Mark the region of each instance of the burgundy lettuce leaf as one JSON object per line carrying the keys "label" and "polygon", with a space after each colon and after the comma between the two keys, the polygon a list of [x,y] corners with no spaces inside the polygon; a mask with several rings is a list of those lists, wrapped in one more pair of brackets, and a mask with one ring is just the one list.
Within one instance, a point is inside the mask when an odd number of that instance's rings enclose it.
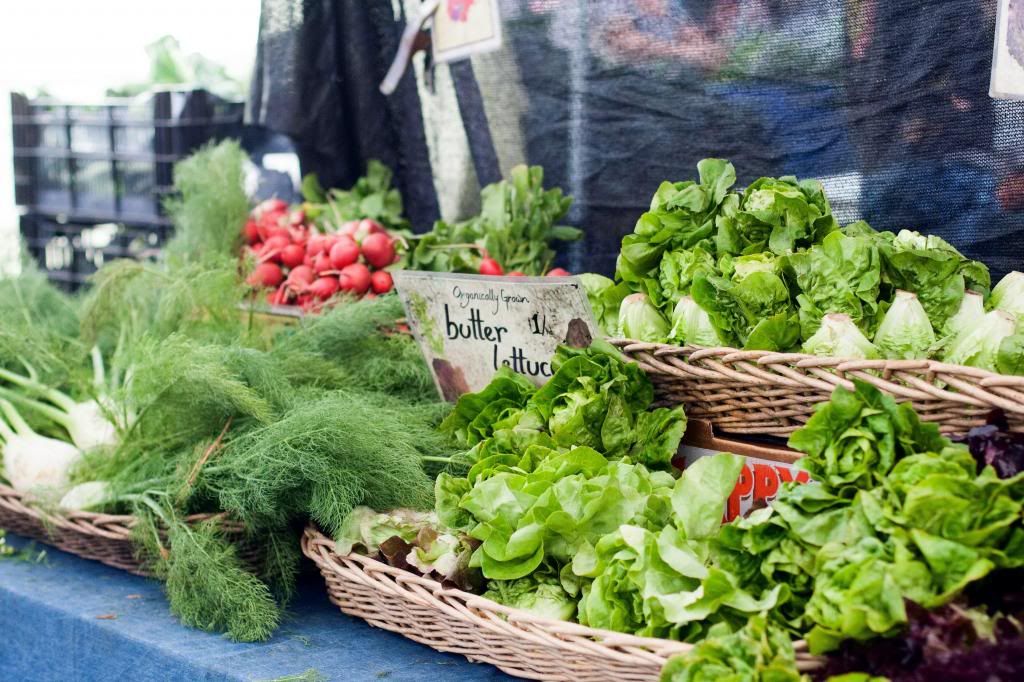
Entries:
{"label": "burgundy lettuce leaf", "polygon": [[966,444],[980,468],[991,465],[1000,478],[1009,478],[1024,470],[1024,433],[1009,432],[1005,415],[1001,410],[994,410],[990,413],[987,425],[973,428],[964,436],[958,437],[957,441]]}

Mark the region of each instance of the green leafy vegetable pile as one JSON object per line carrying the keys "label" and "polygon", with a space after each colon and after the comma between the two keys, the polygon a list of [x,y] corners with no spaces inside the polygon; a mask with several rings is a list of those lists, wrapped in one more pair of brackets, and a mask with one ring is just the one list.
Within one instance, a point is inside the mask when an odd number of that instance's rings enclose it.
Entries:
{"label": "green leafy vegetable pile", "polygon": [[[436,222],[431,232],[412,237],[407,262],[408,269],[444,272],[498,274],[514,272],[527,275],[543,275],[551,268],[555,255],[554,247],[558,242],[575,241],[582,237],[580,229],[556,224],[567,212],[573,199],[563,196],[561,189],[543,189],[543,168],[519,166],[512,169],[509,179],[485,187],[481,192],[482,209],[479,215],[459,223]],[[490,272],[484,263],[497,269]]]}
{"label": "green leafy vegetable pile", "polygon": [[353,187],[347,190],[336,189],[324,190],[316,174],[307,175],[302,181],[302,194],[305,201],[302,207],[306,218],[312,220],[326,233],[337,232],[345,222],[367,218],[377,221],[391,230],[405,230],[410,226],[403,216],[403,203],[400,191],[392,186],[393,173],[387,166],[377,160],[372,159],[368,162],[366,175],[358,179]]}
{"label": "green leafy vegetable pile", "polygon": [[[538,390],[510,373],[502,373],[481,393],[465,395],[443,424],[469,451],[454,460],[469,470],[463,475],[442,472],[435,485],[436,531],[459,538],[460,568],[478,569],[489,598],[546,616],[569,619],[598,628],[698,643],[694,650],[666,665],[663,679],[710,679],[733,673],[737,679],[799,680],[791,638],[806,638],[813,653],[828,653],[847,643],[903,636],[915,611],[941,609],[1000,576],[1024,567],[1024,474],[981,466],[968,449],[941,436],[936,426],[920,420],[909,404],[898,404],[869,384],[857,382],[853,391],[840,388],[789,441],[806,456],[799,463],[816,482],[807,485],[785,484],[772,504],[724,526],[721,517],[742,469],[742,459],[726,453],[700,459],[679,476],[670,473],[662,456],[633,458],[650,445],[615,446],[607,419],[635,394],[648,395],[642,381],[613,355],[598,347],[585,350],[560,349],[555,377]],[[671,425],[671,415],[638,400],[629,419],[614,427],[666,452],[679,441],[670,425],[643,435],[642,422]],[[591,378],[608,393],[600,411],[589,413]],[[573,424],[570,435],[558,440],[562,424]],[[978,615],[1002,607],[989,600]]]}
{"label": "green leafy vegetable pile", "polygon": [[1008,373],[1024,374],[1024,274],[1012,272],[994,289],[984,312],[991,279],[984,264],[967,259],[943,239],[911,231],[877,232],[861,220],[841,228],[834,217],[820,181],[762,177],[740,192],[734,190],[736,171],[726,160],[706,159],[698,163],[698,180],[661,184],[632,233],[623,239],[614,281],[590,275],[586,286],[596,317],[606,333],[644,341],[778,351],[795,351],[854,358],[931,358]]}

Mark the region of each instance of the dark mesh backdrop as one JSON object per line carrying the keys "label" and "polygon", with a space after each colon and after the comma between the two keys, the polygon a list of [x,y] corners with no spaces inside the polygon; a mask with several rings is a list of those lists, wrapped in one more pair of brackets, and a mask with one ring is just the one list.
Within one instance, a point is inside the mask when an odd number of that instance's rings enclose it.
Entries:
{"label": "dark mesh backdrop", "polygon": [[[570,270],[612,272],[621,236],[629,231],[661,181],[691,178],[699,159],[716,155],[733,160],[743,184],[763,174],[821,177],[842,221],[863,217],[878,229],[910,228],[942,235],[970,256],[988,262],[995,276],[1024,265],[1024,105],[988,98],[996,0],[502,0],[506,46],[500,52],[475,58],[472,65],[502,173],[518,161],[545,166],[547,183],[560,185],[576,199],[569,221],[587,230],[586,241],[565,257]],[[307,83],[292,86],[299,97],[276,102],[299,118],[318,118],[294,129],[318,152],[315,164],[356,166],[369,155],[398,160],[405,189],[438,196],[440,206],[473,207],[452,194],[474,195],[478,187],[459,108],[459,94],[441,66],[433,74],[434,89],[423,84],[430,71],[418,56],[418,78],[410,72],[397,94],[362,118],[346,113],[358,106],[344,99],[353,93],[370,102],[401,30],[402,4],[399,0],[264,1],[265,12],[287,5],[313,5],[324,21],[311,28],[308,18],[294,29],[306,46],[263,69],[285,68],[289,59],[313,60],[318,66]],[[320,106],[324,79],[337,90],[330,107]],[[420,229],[428,226],[429,207],[413,219]],[[317,145],[318,135],[333,134],[331,144]]]}

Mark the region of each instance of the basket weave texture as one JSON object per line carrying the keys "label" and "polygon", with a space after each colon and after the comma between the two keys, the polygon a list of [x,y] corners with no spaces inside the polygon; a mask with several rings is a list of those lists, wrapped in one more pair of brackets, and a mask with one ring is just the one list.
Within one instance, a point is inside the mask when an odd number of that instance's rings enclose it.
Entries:
{"label": "basket weave texture", "polygon": [[[35,507],[23,494],[4,484],[0,484],[0,527],[15,533],[53,546],[86,559],[95,560],[136,575],[151,577],[143,562],[136,556],[136,550],[131,540],[132,529],[137,520],[129,515],[115,515],[89,512],[51,513]],[[225,522],[225,529],[229,536],[241,540],[244,530],[240,523]],[[251,560],[250,554],[256,550],[241,542],[239,551],[243,561]],[[196,523],[213,518],[213,513],[189,516],[187,522]]]}
{"label": "basket weave texture", "polygon": [[[656,682],[662,667],[670,656],[688,651],[692,645],[668,640],[641,637],[586,627],[578,624],[542,618],[463,591],[444,587],[441,583],[357,554],[337,555],[334,541],[309,526],[302,537],[302,552],[316,563],[326,582],[330,600],[346,613],[440,651],[460,654],[472,661],[489,663],[510,674],[528,679],[581,682]],[[807,671],[821,663],[807,653],[804,643],[797,642],[798,667]]]}
{"label": "basket weave texture", "polygon": [[671,345],[612,338],[612,343],[644,369],[654,383],[658,405],[684,404],[688,417],[709,420],[719,430],[734,433],[788,435],[806,423],[818,403],[827,402],[836,385],[852,389],[852,379],[862,379],[902,402],[909,401],[922,419],[937,423],[943,433],[962,433],[985,423],[987,414],[996,407],[1004,410],[1011,430],[1024,432],[1024,378],[929,360],[852,360],[801,354]]}

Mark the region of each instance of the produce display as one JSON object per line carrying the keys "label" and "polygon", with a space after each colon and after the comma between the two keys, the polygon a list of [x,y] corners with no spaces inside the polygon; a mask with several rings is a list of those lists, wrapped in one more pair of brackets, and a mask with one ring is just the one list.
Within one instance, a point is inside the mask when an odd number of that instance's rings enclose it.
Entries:
{"label": "produce display", "polygon": [[[560,346],[551,360],[552,376],[540,386],[503,366],[484,389],[444,404],[415,340],[395,328],[403,311],[388,274],[398,268],[509,275],[567,275],[553,266],[556,244],[579,238],[579,230],[558,225],[571,200],[543,186],[540,168],[516,167],[509,179],[484,188],[480,215],[418,235],[410,233],[387,168],[374,163],[352,189],[324,191],[309,177],[298,208],[271,199],[253,209],[243,190],[244,153],[234,142],[204,149],[175,168],[176,197],[167,208],[177,230],[159,263],[108,262],[83,295],[67,297],[32,270],[0,282],[0,479],[40,509],[132,514],[135,546],[147,569],[164,583],[170,611],[184,624],[249,642],[269,639],[282,621],[300,569],[298,533],[309,522],[334,539],[338,554],[356,552],[547,619],[695,645],[666,663],[662,681],[944,680],[1006,680],[1024,678],[1024,441],[1000,415],[954,440],[866,381],[838,388],[788,440],[811,483],[784,482],[772,502],[725,524],[723,514],[744,468],[743,457],[721,452],[675,468],[688,420],[682,407],[659,404],[650,376],[604,340]],[[990,290],[987,270],[939,239],[910,232],[878,233],[862,223],[839,227],[818,182],[763,178],[739,194],[729,163],[705,159],[697,182],[664,183],[622,248],[615,280],[582,274],[598,323],[611,333],[649,341],[807,352],[861,358],[935,358],[1015,374],[1024,368],[1024,274],[1012,273]],[[251,305],[254,296],[319,312],[283,327],[264,326]],[[822,666],[807,673],[797,666],[797,652],[819,656]]]}
{"label": "produce display", "polygon": [[726,160],[706,159],[698,164],[698,180],[661,184],[632,233],[624,238],[614,281],[593,274],[586,285],[596,314],[607,334],[643,341],[775,351],[795,351],[848,358],[933,359],[1011,374],[1024,373],[1024,273],[1011,272],[991,290],[987,267],[968,259],[941,238],[912,231],[878,232],[861,220],[841,227],[833,216],[821,182],[790,177],[758,179],[741,192],[734,190],[736,171]]}
{"label": "produce display", "polygon": [[293,208],[280,199],[268,199],[254,208],[244,226],[245,255],[254,261],[247,283],[254,287],[270,290],[265,299],[272,306],[296,305],[304,311],[317,311],[343,297],[356,298],[386,294],[394,288],[390,270],[403,269],[461,272],[477,274],[519,276],[536,275],[567,276],[567,270],[552,267],[555,242],[580,239],[579,229],[554,224],[565,215],[572,200],[557,189],[544,190],[542,168],[521,166],[512,169],[510,179],[485,187],[481,192],[482,214],[456,225],[438,221],[429,233],[413,235],[402,215],[402,200],[399,191],[391,187],[391,171],[378,162],[370,161],[367,175],[350,190],[323,191],[314,175],[304,181],[305,203]]}
{"label": "produce display", "polygon": [[543,189],[543,168],[518,166],[511,170],[509,179],[484,187],[481,192],[481,214],[465,221],[453,224],[438,220],[431,232],[411,238],[407,267],[416,270],[514,276],[569,275],[563,268],[552,268],[557,243],[580,240],[582,233],[578,228],[556,224],[569,210],[572,198],[563,196],[561,189]]}
{"label": "produce display", "polygon": [[[1020,674],[1021,606],[1013,597],[1024,563],[1022,515],[1024,476],[1020,471],[1020,439],[991,426],[974,430],[966,439],[970,446],[954,444],[914,413],[864,382],[851,392],[841,388],[788,443],[806,456],[798,463],[817,483],[786,483],[771,505],[723,526],[722,513],[742,467],[742,458],[727,453],[700,459],[679,476],[666,471],[686,419],[677,411],[649,410],[650,386],[605,348],[561,349],[555,376],[540,390],[502,373],[481,393],[465,395],[442,425],[468,451],[453,459],[469,469],[463,476],[444,473],[437,477],[434,516],[404,516],[397,534],[403,541],[384,551],[396,514],[375,515],[364,509],[338,540],[341,547],[362,549],[398,565],[476,588],[495,601],[546,616],[617,631],[699,643],[690,653],[668,662],[662,680],[703,680],[738,674],[737,679],[798,680],[792,638],[806,639],[813,653],[828,654],[825,670],[890,675],[894,679],[920,679],[951,655],[962,665],[989,655],[984,670],[1011,680]],[[443,549],[415,545],[423,527],[429,538],[448,537]],[[933,650],[932,636],[945,648]]]}
{"label": "produce display", "polygon": [[367,174],[349,191],[333,190],[325,195],[313,175],[308,178],[303,188],[309,200],[300,207],[291,208],[281,199],[266,200],[253,209],[243,228],[247,256],[251,256],[255,264],[247,280],[251,286],[273,290],[265,298],[270,305],[296,305],[304,311],[317,311],[337,296],[362,297],[389,293],[394,285],[388,268],[400,259],[396,246],[408,235],[402,213],[401,195],[391,186],[391,171],[378,162],[371,161]]}

